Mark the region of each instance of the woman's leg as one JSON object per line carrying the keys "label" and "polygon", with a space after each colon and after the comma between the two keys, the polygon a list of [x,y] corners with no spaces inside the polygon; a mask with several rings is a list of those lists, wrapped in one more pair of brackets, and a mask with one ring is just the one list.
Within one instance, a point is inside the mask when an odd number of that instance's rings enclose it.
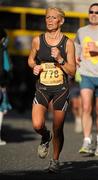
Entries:
{"label": "woman's leg", "polygon": [[32,110],[32,119],[33,127],[37,133],[41,135],[42,136],[41,139],[40,145],[38,147],[38,154],[40,158],[44,158],[48,155],[49,149],[49,142],[50,142],[52,137],[50,131],[48,130],[47,129],[45,125],[45,114],[47,109],[43,106],[39,104],[34,104]]}
{"label": "woman's leg", "polygon": [[40,104],[33,104],[32,109],[32,121],[33,127],[36,131],[38,133],[41,135],[43,135],[43,131],[45,128],[45,114],[47,109],[42,105]]}
{"label": "woman's leg", "polygon": [[54,113],[53,128],[53,158],[54,160],[58,160],[59,158],[60,153],[62,149],[64,141],[64,137],[63,130],[64,122],[65,112],[63,111],[59,111],[55,110]]}

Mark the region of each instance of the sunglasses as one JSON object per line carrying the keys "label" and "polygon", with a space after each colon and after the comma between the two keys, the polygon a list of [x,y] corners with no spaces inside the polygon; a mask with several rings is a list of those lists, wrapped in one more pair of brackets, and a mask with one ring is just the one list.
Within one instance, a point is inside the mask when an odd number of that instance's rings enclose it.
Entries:
{"label": "sunglasses", "polygon": [[89,11],[89,14],[98,14],[98,11]]}

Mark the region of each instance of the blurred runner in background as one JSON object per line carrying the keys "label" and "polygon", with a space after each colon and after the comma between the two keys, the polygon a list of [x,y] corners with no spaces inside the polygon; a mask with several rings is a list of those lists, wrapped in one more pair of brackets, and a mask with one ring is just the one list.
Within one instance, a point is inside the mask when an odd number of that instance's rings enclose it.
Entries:
{"label": "blurred runner in background", "polygon": [[[76,53],[77,57],[76,60],[79,67],[78,69],[81,76],[80,87],[81,96],[82,104],[82,116],[83,136],[83,144],[79,151],[81,153],[93,153],[92,144],[92,127],[93,123],[92,116],[92,112],[94,104],[95,104],[96,120],[97,135],[96,138],[96,145],[94,154],[97,156],[98,156],[98,3],[93,3],[89,8],[88,15],[89,13],[89,24],[84,27],[79,28],[79,29],[77,32],[75,40],[76,49]],[[94,100],[95,98],[95,102]]]}

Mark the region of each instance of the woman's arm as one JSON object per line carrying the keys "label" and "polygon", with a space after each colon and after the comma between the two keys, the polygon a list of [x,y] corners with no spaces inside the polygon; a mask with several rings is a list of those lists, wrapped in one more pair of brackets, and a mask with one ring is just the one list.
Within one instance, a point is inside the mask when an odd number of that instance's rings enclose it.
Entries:
{"label": "woman's arm", "polygon": [[62,58],[60,50],[56,47],[51,48],[51,56],[55,58],[55,59],[60,65],[63,70],[69,75],[74,76],[76,71],[76,67],[75,54],[75,48],[74,44],[72,40],[68,39],[67,42],[65,49],[65,51],[67,54],[67,62]]}
{"label": "woman's arm", "polygon": [[35,59],[37,52],[39,48],[39,36],[35,37],[34,37],[32,41],[32,45],[30,53],[28,60],[28,65],[31,69],[32,67],[33,73],[33,74],[38,75],[42,69],[41,66],[36,64],[36,59]]}
{"label": "woman's arm", "polygon": [[62,69],[69,75],[74,76],[76,71],[76,67],[75,52],[75,48],[74,44],[72,40],[68,39],[66,46],[65,52],[66,50],[67,53],[67,62],[64,63],[64,65],[61,65]]}
{"label": "woman's arm", "polygon": [[28,63],[29,67],[33,69],[33,68],[36,64],[36,60],[35,59],[38,48],[39,44],[39,37],[34,37],[32,40],[31,50],[28,58]]}

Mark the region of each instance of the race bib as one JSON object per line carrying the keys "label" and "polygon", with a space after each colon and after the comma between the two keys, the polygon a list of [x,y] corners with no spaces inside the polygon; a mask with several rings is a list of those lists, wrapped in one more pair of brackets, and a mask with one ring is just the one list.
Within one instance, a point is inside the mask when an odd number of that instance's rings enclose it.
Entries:
{"label": "race bib", "polygon": [[61,68],[53,63],[42,63],[41,65],[43,70],[42,71],[40,75],[40,83],[42,83],[42,84],[50,86],[55,85],[63,84],[63,71],[60,69]]}

